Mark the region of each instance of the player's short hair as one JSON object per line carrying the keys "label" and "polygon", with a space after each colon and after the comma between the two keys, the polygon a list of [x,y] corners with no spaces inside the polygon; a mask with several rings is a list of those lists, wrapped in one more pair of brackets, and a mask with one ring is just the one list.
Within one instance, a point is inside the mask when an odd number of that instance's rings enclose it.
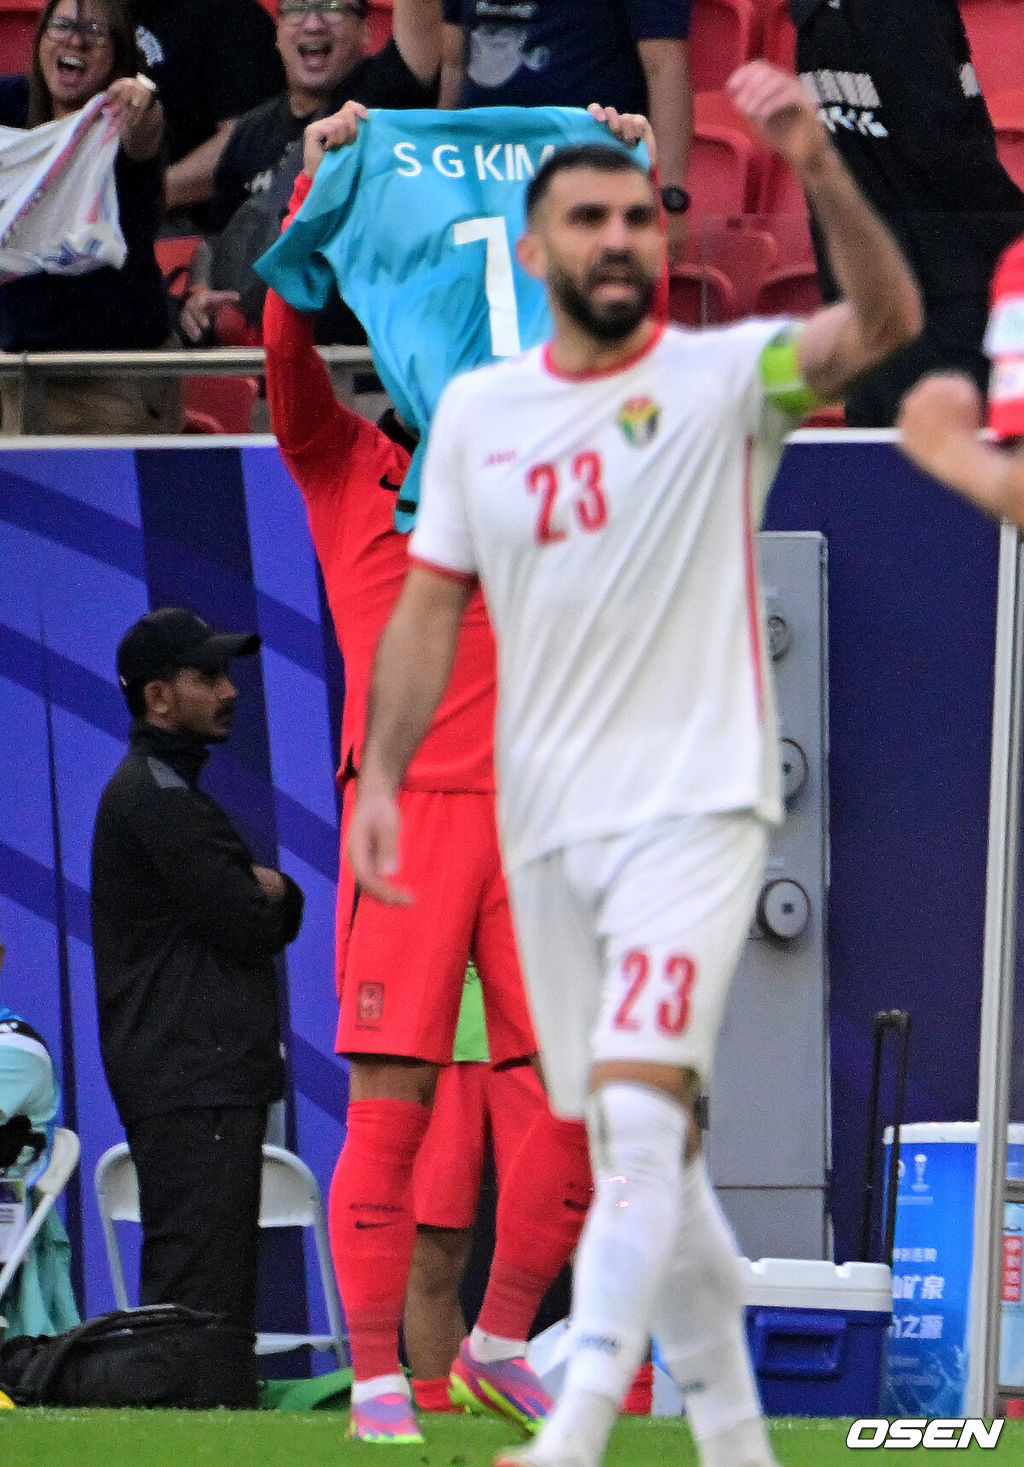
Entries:
{"label": "player's short hair", "polygon": [[526,216],[528,222],[532,220],[548,192],[553,178],[562,172],[586,169],[609,174],[635,172],[650,181],[650,171],[634,156],[620,148],[601,143],[586,143],[567,146],[557,150],[543,163],[529,184],[526,196]]}

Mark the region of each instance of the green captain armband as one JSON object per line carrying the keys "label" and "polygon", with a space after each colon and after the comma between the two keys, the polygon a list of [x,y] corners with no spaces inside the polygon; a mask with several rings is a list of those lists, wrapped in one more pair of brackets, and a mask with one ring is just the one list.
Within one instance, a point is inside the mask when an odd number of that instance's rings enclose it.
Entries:
{"label": "green captain armband", "polygon": [[785,328],[764,347],[759,360],[760,377],[766,399],[786,415],[799,421],[822,405],[802,378],[797,357],[799,334],[790,328]]}

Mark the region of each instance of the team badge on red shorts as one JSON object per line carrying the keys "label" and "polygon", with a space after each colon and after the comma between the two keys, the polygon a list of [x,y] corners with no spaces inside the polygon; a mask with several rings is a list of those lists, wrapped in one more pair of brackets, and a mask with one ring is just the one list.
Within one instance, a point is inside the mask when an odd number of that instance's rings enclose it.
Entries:
{"label": "team badge on red shorts", "polygon": [[385,991],[384,983],[365,981],[360,983],[358,991],[356,1026],[360,1028],[371,1028],[377,1026],[383,1018]]}
{"label": "team badge on red shorts", "polygon": [[617,420],[627,441],[634,447],[642,448],[652,441],[658,430],[661,408],[647,396],[630,398],[624,403]]}

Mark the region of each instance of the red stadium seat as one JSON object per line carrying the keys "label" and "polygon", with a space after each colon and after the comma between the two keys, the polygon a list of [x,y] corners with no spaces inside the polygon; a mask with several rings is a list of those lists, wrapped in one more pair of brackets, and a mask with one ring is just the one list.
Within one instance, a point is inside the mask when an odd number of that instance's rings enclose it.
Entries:
{"label": "red stadium seat", "polygon": [[760,0],[762,28],[760,53],[767,59],[791,72],[795,69],[795,50],[796,34],[789,12],[789,0]]}
{"label": "red stadium seat", "polygon": [[1001,161],[1019,187],[1024,188],[1024,89],[1015,89],[1007,91],[994,93],[987,98],[990,112],[996,131],[998,152]]}
{"label": "red stadium seat", "polygon": [[0,70],[5,74],[26,72],[30,69],[34,39],[42,6],[27,0],[0,0]]}
{"label": "red stadium seat", "polygon": [[187,417],[194,422],[208,420],[220,426],[213,429],[200,426],[191,430],[201,432],[216,431],[227,434],[249,433],[259,385],[256,378],[208,375],[185,377],[185,401]]}
{"label": "red stadium seat", "polygon": [[761,179],[757,201],[756,212],[764,214],[790,216],[800,220],[806,220],[808,213],[806,200],[801,184],[794,173],[778,154],[768,153]]}
{"label": "red stadium seat", "polygon": [[720,272],[730,281],[735,298],[735,309],[737,317],[753,313],[762,284],[779,265],[779,253],[776,240],[770,231],[762,227],[759,220],[740,216],[719,220],[698,221],[690,242],[688,263]]}
{"label": "red stadium seat", "polygon": [[1001,89],[1024,86],[1024,0],[961,0],[961,12],[970,43],[973,61],[985,96]]}
{"label": "red stadium seat", "polygon": [[696,0],[692,13],[689,43],[689,64],[692,85],[695,91],[720,90],[730,74],[753,55],[756,31],[753,0]]}
{"label": "red stadium seat", "polygon": [[800,263],[793,266],[786,266],[773,273],[764,283],[759,294],[756,307],[757,314],[763,316],[786,315],[800,317],[809,316],[822,305],[822,297],[816,269],[813,263]]}
{"label": "red stadium seat", "polygon": [[747,211],[754,175],[755,147],[749,135],[740,130],[715,124],[697,122],[687,170],[686,186],[691,195],[695,213],[722,216],[741,214]]}
{"label": "red stadium seat", "polygon": [[203,237],[197,234],[156,239],[154,247],[157,263],[163,277],[165,286],[174,298],[180,299],[187,293],[190,282],[189,270],[196,251]]}
{"label": "red stadium seat", "polygon": [[685,263],[672,268],[669,281],[669,319],[677,324],[692,327],[720,324],[735,320],[741,315],[739,303],[733,284],[722,271],[712,266]]}
{"label": "red stadium seat", "polygon": [[390,37],[392,32],[392,0],[369,0],[368,18],[370,29],[370,37],[369,48],[372,53],[381,49]]}
{"label": "red stadium seat", "polygon": [[804,420],[799,426],[806,428],[812,428],[833,429],[846,427],[845,410],[842,404],[834,404],[820,408]]}

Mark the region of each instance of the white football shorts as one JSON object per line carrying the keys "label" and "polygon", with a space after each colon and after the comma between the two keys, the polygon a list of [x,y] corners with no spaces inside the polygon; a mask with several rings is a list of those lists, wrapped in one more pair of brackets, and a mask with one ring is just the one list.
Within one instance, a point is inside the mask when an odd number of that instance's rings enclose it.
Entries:
{"label": "white football shorts", "polygon": [[765,824],[751,811],[677,817],[629,834],[587,841],[551,852],[508,873],[507,878],[524,976],[552,1109],[563,1117],[583,1117],[593,1063],[610,1060],[644,1061],[693,1069],[706,1084],[729,986],[752,919],[763,878],[767,836]]}

